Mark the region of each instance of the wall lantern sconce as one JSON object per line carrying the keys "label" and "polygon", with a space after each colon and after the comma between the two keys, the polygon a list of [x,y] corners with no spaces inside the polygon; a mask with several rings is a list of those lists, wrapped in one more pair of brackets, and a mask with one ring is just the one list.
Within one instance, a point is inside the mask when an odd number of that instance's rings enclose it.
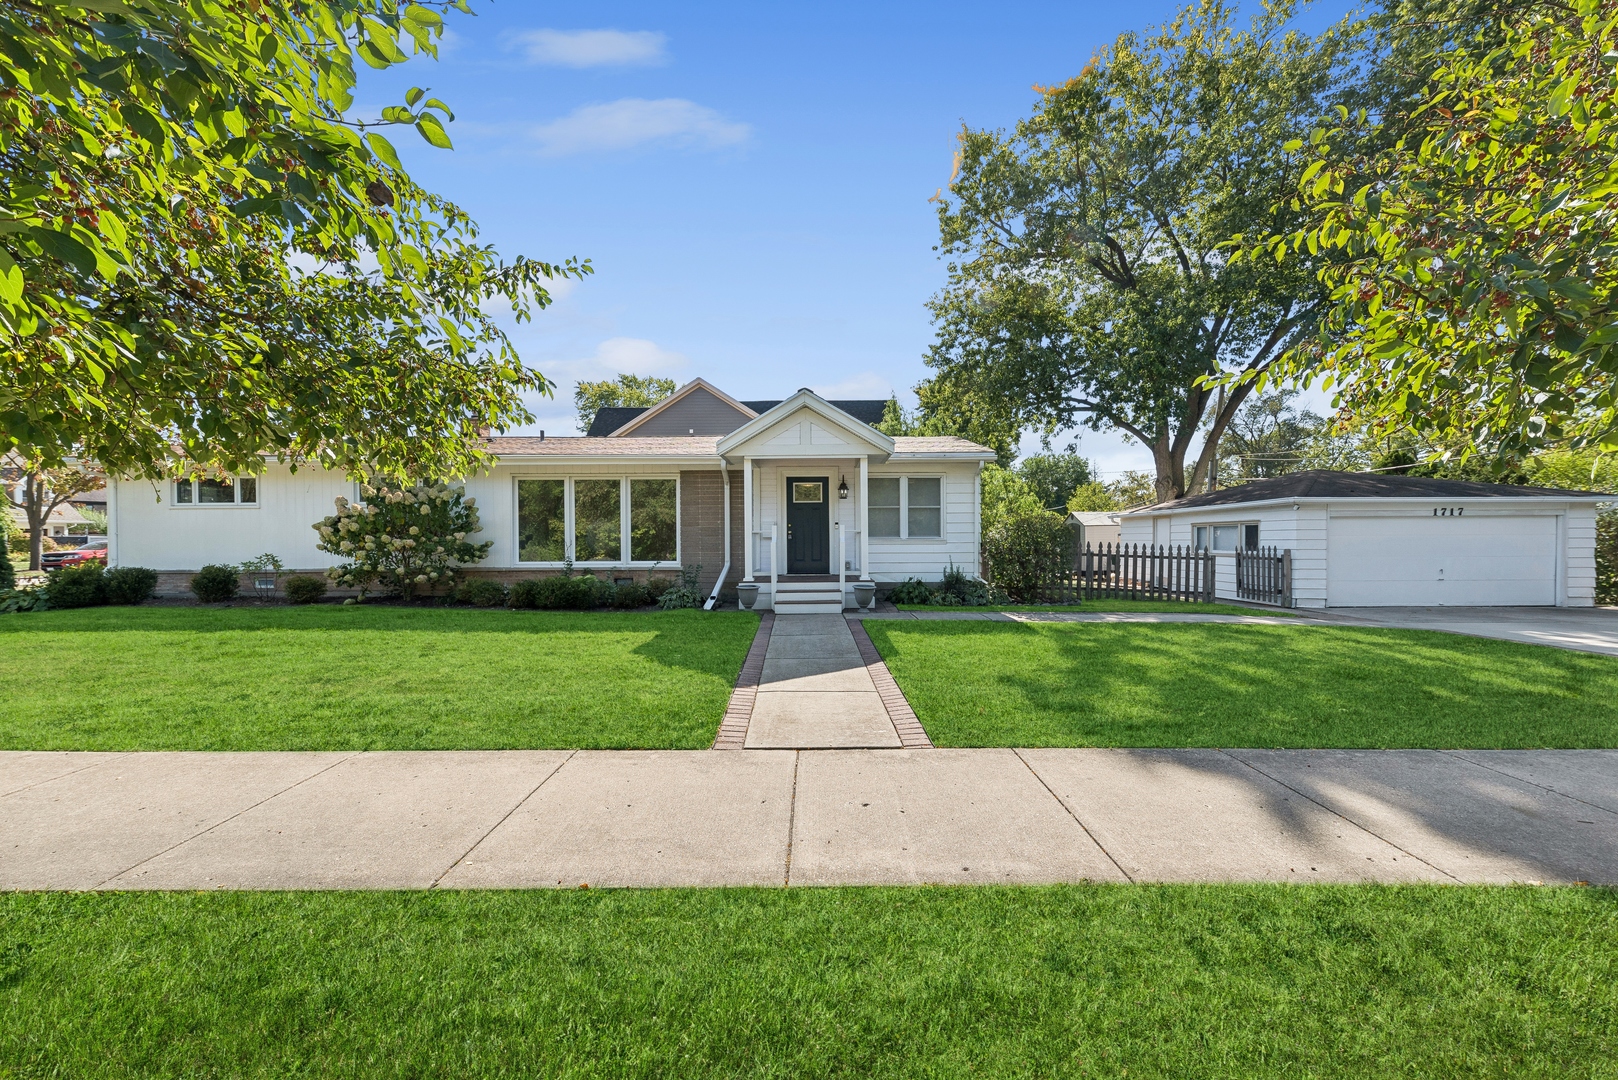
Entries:
{"label": "wall lantern sconce", "polygon": [[848,499],[850,490],[846,482],[846,478],[840,477],[840,482],[837,490],[839,499],[844,500]]}

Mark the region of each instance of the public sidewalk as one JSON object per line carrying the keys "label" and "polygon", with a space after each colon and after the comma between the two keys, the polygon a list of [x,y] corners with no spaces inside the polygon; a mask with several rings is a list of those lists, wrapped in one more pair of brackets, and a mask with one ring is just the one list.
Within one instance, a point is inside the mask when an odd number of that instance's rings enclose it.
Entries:
{"label": "public sidewalk", "polygon": [[327,753],[0,753],[0,889],[205,889],[554,887],[1122,881],[1618,882],[1618,751],[902,750],[546,751]]}

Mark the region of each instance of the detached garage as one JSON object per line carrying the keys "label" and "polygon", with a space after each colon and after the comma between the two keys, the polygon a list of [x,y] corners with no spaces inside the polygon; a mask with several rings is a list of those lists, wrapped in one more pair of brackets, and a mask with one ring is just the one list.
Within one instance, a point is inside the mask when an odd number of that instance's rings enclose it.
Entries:
{"label": "detached garage", "polygon": [[1195,546],[1215,551],[1217,596],[1237,599],[1236,552],[1274,549],[1290,553],[1292,604],[1307,607],[1422,606],[1592,606],[1595,586],[1595,524],[1598,504],[1618,499],[1610,494],[1376,474],[1309,471],[1254,482],[1127,513],[1120,519],[1122,542]]}

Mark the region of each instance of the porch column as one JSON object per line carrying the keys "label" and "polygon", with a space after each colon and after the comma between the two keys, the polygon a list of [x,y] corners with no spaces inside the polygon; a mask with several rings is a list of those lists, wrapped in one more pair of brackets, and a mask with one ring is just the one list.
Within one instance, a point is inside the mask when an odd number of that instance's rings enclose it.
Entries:
{"label": "porch column", "polygon": [[869,565],[869,516],[868,512],[869,496],[869,456],[861,455],[859,462],[860,469],[858,494],[859,500],[858,518],[860,535],[859,545],[860,571],[860,580],[872,581]]}
{"label": "porch column", "polygon": [[750,582],[754,581],[755,553],[754,471],[751,457],[743,457],[744,479],[744,544],[745,574],[743,580]]}

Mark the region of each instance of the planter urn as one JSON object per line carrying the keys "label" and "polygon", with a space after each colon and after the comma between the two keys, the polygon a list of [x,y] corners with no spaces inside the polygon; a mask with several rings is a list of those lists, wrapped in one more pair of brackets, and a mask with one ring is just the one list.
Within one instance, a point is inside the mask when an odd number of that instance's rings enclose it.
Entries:
{"label": "planter urn", "polygon": [[854,596],[859,609],[863,611],[869,610],[874,602],[876,587],[874,582],[862,582],[853,583]]}
{"label": "planter urn", "polygon": [[760,589],[759,584],[743,582],[737,585],[739,601],[742,608],[746,610],[752,610],[758,597]]}

